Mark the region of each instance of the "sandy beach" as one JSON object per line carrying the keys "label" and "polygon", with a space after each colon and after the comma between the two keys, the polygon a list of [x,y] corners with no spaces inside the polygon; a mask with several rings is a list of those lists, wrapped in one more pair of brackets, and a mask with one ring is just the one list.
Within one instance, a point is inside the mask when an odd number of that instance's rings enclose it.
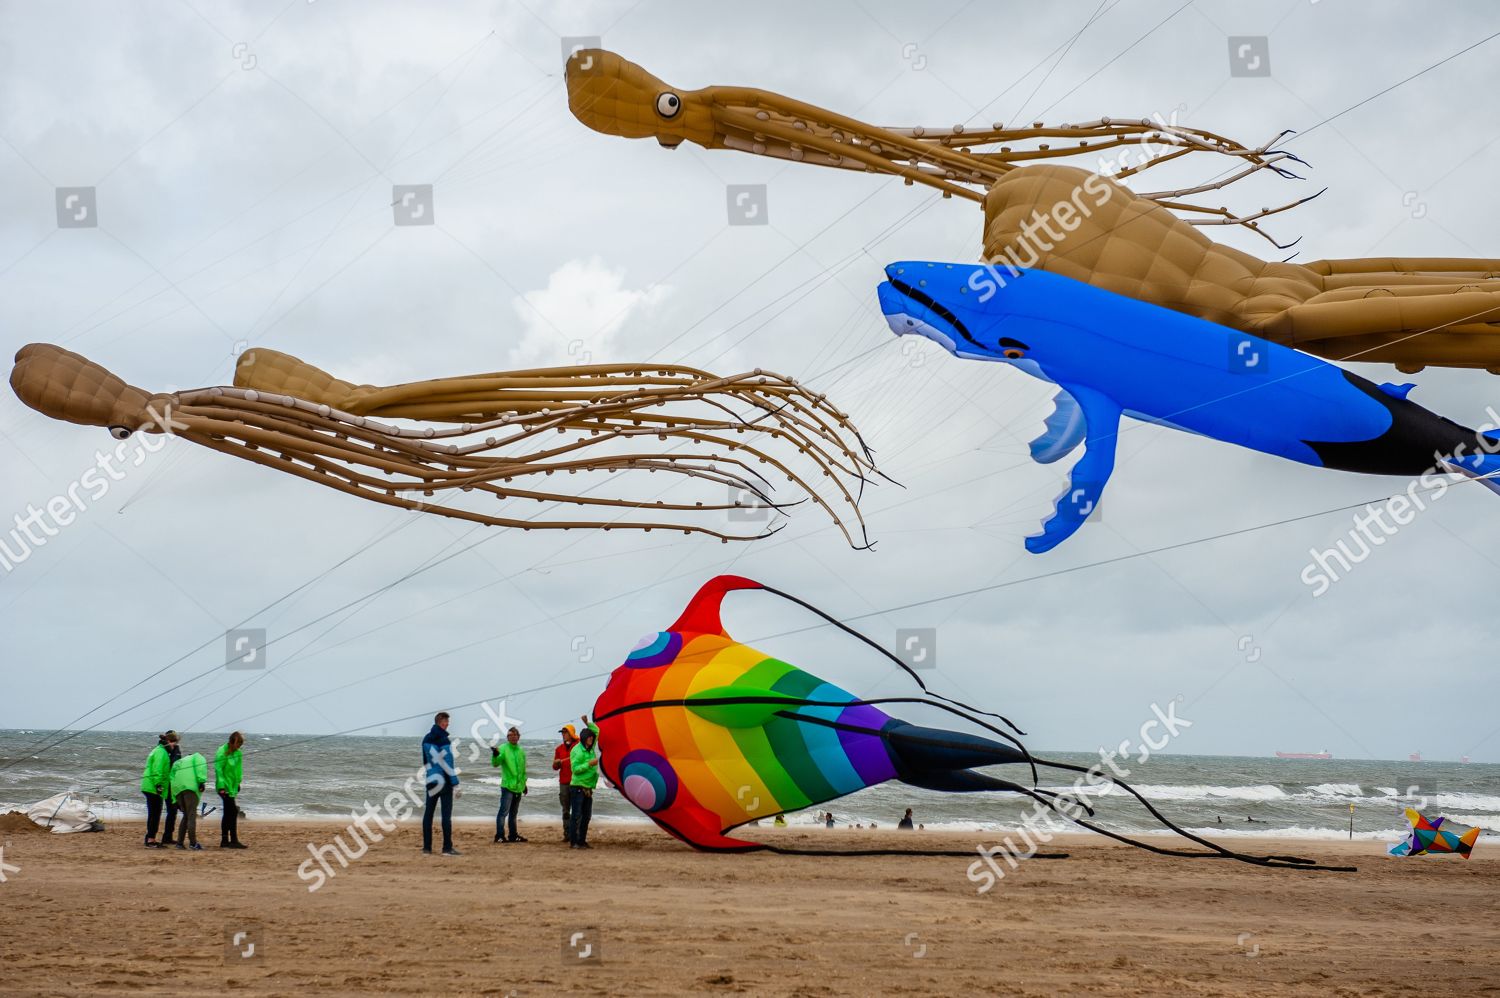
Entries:
{"label": "sandy beach", "polygon": [[[1076,994],[1319,995],[1480,994],[1500,992],[1500,865],[1481,849],[1472,860],[1391,860],[1378,843],[1234,841],[1242,850],[1289,853],[1360,867],[1356,874],[1263,870],[1229,862],[1164,858],[1079,835],[1049,845],[1069,859],[1027,861],[982,896],[966,876],[967,860],[954,857],[814,857],[699,855],[650,827],[598,824],[592,852],[569,851],[556,823],[522,822],[529,844],[495,845],[485,824],[458,827],[459,858],[421,855],[419,828],[406,824],[312,893],[296,872],[309,850],[344,830],[334,823],[245,823],[246,852],[217,850],[217,824],[202,823],[202,853],[141,849],[139,825],[118,821],[101,834],[56,835],[13,828],[5,832],[8,877],[0,887],[0,993],[17,996],[68,993],[427,994],[483,995],[728,993],[823,996],[886,993],[1034,995]],[[972,834],[758,829],[766,841],[815,848],[975,848]]]}

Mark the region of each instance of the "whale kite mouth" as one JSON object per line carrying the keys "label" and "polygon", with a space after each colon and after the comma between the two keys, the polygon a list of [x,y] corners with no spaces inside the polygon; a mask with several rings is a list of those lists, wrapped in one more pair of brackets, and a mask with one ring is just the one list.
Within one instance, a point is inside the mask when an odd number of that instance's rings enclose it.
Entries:
{"label": "whale kite mouth", "polygon": [[883,282],[877,289],[880,305],[893,332],[899,335],[918,334],[934,340],[956,352],[960,339],[980,349],[984,349],[960,319],[948,308],[924,291],[900,279],[896,274],[896,267],[886,267],[887,282]]}

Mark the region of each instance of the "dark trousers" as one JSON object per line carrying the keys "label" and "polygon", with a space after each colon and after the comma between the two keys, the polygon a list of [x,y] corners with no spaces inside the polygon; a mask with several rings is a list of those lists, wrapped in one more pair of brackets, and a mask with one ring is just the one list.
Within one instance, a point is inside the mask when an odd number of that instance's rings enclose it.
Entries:
{"label": "dark trousers", "polygon": [[434,791],[429,784],[423,819],[423,849],[431,852],[432,845],[434,812],[441,803],[441,823],[444,851],[452,850],[452,830],[453,784],[445,782],[440,790]]}
{"label": "dark trousers", "polygon": [[[501,840],[507,837],[513,841],[518,837],[517,824],[517,816],[522,794],[502,787],[500,802],[496,820],[496,837]],[[508,833],[504,826],[508,821]]]}
{"label": "dark trousers", "polygon": [[565,840],[570,839],[570,817],[571,787],[567,785],[560,785],[559,795],[562,815],[562,821]]}
{"label": "dark trousers", "polygon": [[165,805],[165,812],[164,831],[160,842],[165,843],[173,842],[178,816],[181,810],[175,800],[164,797]]}
{"label": "dark trousers", "polygon": [[181,825],[178,831],[177,843],[180,847],[185,841],[191,845],[197,846],[196,831],[196,826],[199,807],[199,797],[197,791],[181,791],[176,798],[177,806],[181,813]]}
{"label": "dark trousers", "polygon": [[237,822],[240,811],[237,805],[237,798],[219,790],[222,808],[221,823],[221,846],[239,843],[237,831]]}
{"label": "dark trousers", "polygon": [[162,815],[163,801],[161,795],[153,793],[144,793],[147,810],[147,821],[145,841],[149,842],[155,840]]}
{"label": "dark trousers", "polygon": [[578,845],[587,844],[587,834],[592,812],[592,789],[572,785],[570,789],[570,821],[568,827],[568,838],[571,843]]}

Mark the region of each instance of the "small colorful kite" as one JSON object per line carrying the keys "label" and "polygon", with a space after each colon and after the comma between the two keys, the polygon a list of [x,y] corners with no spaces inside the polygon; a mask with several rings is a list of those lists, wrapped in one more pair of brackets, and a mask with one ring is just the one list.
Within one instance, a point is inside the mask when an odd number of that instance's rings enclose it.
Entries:
{"label": "small colorful kite", "polygon": [[[701,851],[823,853],[732,838],[728,832],[758,819],[814,806],[893,779],[924,789],[954,792],[1001,791],[1025,795],[1055,814],[1114,839],[1165,855],[1238,859],[1260,865],[1320,868],[1299,857],[1256,857],[1234,853],[1176,826],[1129,786],[1101,770],[1034,758],[1015,736],[983,718],[991,718],[1024,735],[1010,721],[931,692],[911,668],[865,636],[794,596],[742,577],[722,575],[705,583],[671,629],[646,636],[613,675],[594,707],[604,774],[625,797],[667,832]],[[732,639],[719,616],[723,598],[734,590],[762,590],[789,599],[885,655],[917,683],[923,695],[863,699],[804,670]],[[1173,850],[1137,841],[1087,821],[1095,812],[1077,793],[1055,793],[1036,787],[1037,767],[1080,773],[1089,785],[1113,784],[1137,799],[1164,826],[1210,851]],[[915,725],[885,712],[884,706],[921,704],[965,719],[995,738]],[[1002,765],[1027,767],[1030,786],[979,770]],[[909,854],[911,850],[862,850],[860,854],[894,852]]]}
{"label": "small colorful kite", "polygon": [[1468,828],[1461,833],[1452,830],[1455,826],[1444,817],[1429,819],[1416,810],[1407,808],[1404,815],[1412,828],[1409,836],[1388,849],[1388,854],[1397,857],[1452,853],[1457,853],[1467,860],[1470,856],[1480,833],[1479,827],[1457,826]]}

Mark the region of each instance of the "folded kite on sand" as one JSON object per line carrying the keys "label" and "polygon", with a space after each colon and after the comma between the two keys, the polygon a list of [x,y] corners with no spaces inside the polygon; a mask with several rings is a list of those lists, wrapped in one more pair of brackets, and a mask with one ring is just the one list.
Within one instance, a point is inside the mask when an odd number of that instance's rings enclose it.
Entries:
{"label": "folded kite on sand", "polygon": [[[88,359],[54,345],[34,343],[19,350],[10,383],[20,400],[46,415],[76,424],[107,427],[118,440],[137,432],[167,433],[367,500],[491,525],[527,529],[661,529],[708,534],[726,541],[755,539],[775,530],[731,534],[704,522],[770,522],[770,511],[787,508],[770,497],[772,486],[756,467],[783,476],[825,511],[850,544],[867,547],[857,501],[876,466],[848,416],[794,380],[761,370],[724,378],[677,364],[592,365],[499,372],[381,387],[344,382],[289,355],[262,349],[247,350],[238,361],[234,385],[154,394],[132,386]],[[592,514],[569,520],[534,519],[421,501],[441,490],[488,494],[495,499],[570,504]],[[606,490],[603,474],[623,471],[663,472],[669,478],[698,480],[712,489],[712,501],[663,500],[660,478],[628,497]],[[816,490],[808,480],[827,480],[829,495]]]}
{"label": "folded kite on sand", "polygon": [[1388,855],[1397,857],[1456,853],[1469,859],[1480,832],[1480,828],[1452,824],[1444,817],[1429,819],[1414,809],[1405,809],[1405,815],[1411,827],[1409,836],[1388,849]]}
{"label": "folded kite on sand", "polygon": [[57,834],[104,831],[104,823],[92,809],[90,796],[71,792],[62,792],[18,810],[0,814],[0,832],[47,831]]}

